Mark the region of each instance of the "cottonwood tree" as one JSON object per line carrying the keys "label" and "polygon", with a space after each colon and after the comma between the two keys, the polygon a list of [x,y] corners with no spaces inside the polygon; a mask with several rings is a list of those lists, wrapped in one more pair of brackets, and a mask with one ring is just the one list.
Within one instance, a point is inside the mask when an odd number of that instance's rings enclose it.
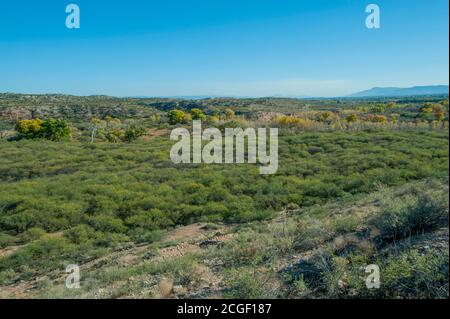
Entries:
{"label": "cottonwood tree", "polygon": [[183,123],[187,118],[186,113],[180,110],[172,110],[168,112],[169,123],[173,125]]}
{"label": "cottonwood tree", "polygon": [[100,119],[94,117],[94,118],[91,119],[90,123],[91,137],[91,141],[89,142],[93,143],[96,135],[99,129],[99,126],[101,123]]}

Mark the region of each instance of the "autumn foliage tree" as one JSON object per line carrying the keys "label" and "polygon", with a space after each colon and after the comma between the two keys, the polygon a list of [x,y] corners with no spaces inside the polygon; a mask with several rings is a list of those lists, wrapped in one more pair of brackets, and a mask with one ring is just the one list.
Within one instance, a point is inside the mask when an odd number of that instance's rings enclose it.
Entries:
{"label": "autumn foliage tree", "polygon": [[186,113],[180,110],[172,110],[168,112],[169,123],[173,125],[183,123],[186,119],[187,118]]}
{"label": "autumn foliage tree", "polygon": [[70,123],[65,120],[61,119],[50,119],[46,120],[36,119],[32,119],[30,120],[22,120],[18,121],[15,127],[16,131],[19,133],[19,137],[23,138],[32,139],[43,138],[54,141],[59,141],[63,139],[71,137],[71,132]]}
{"label": "autumn foliage tree", "polygon": [[18,133],[19,133],[20,137],[31,139],[38,138],[42,138],[43,136],[43,125],[44,121],[40,119],[33,119],[29,120],[21,120],[17,122],[15,128]]}
{"label": "autumn foliage tree", "polygon": [[425,103],[421,108],[418,115],[422,119],[426,121],[431,122],[435,120],[440,121],[442,121],[445,117],[445,110],[442,104]]}
{"label": "autumn foliage tree", "polygon": [[328,111],[324,112],[320,112],[317,116],[317,120],[319,121],[327,124],[331,124],[331,123],[333,119],[333,113]]}
{"label": "autumn foliage tree", "polygon": [[226,109],[225,112],[225,118],[227,119],[231,119],[235,116],[235,112],[231,109]]}
{"label": "autumn foliage tree", "polygon": [[443,107],[439,104],[435,104],[432,109],[434,114],[435,120],[440,121],[442,121],[445,117],[445,112]]}
{"label": "autumn foliage tree", "polygon": [[369,115],[367,119],[371,122],[381,124],[386,124],[388,122],[388,118],[386,116],[382,115]]}
{"label": "autumn foliage tree", "polygon": [[353,113],[354,114],[351,114],[346,117],[346,121],[349,123],[356,122],[358,120],[358,116],[357,115]]}
{"label": "autumn foliage tree", "polygon": [[91,142],[94,142],[94,139],[98,132],[98,139],[105,140],[111,143],[127,142],[131,142],[146,134],[146,128],[132,124],[128,124],[123,123],[120,119],[108,116],[102,120],[95,118],[91,119]]}
{"label": "autumn foliage tree", "polygon": [[199,120],[204,121],[206,120],[206,116],[203,112],[203,111],[197,108],[193,108],[191,111],[193,121],[194,120]]}

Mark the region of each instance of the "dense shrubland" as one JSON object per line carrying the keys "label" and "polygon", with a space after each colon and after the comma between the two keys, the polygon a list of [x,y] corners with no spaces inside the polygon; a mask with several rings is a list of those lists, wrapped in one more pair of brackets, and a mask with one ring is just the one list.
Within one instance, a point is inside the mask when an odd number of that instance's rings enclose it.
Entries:
{"label": "dense shrubland", "polygon": [[[2,184],[0,191],[0,247],[30,243],[34,244],[0,261],[0,270],[6,283],[25,273],[8,274],[10,270],[27,264],[30,273],[43,271],[39,265],[49,264],[48,254],[59,260],[75,259],[79,262],[90,256],[90,252],[128,242],[146,242],[158,237],[158,231],[172,226],[200,221],[236,223],[267,219],[290,203],[303,207],[308,207],[355,194],[372,192],[376,184],[399,185],[411,180],[448,175],[448,136],[446,132],[409,131],[405,132],[361,132],[355,135],[344,131],[335,133],[284,133],[280,141],[280,167],[277,175],[266,177],[259,175],[257,167],[248,164],[232,165],[187,165],[180,168],[169,160],[170,141],[166,138],[158,138],[145,142],[126,144],[95,144],[75,142],[56,143],[48,141],[25,140],[13,142],[0,142],[3,156],[0,160],[0,173]],[[48,235],[60,232],[62,236],[48,238]],[[35,266],[28,265],[31,257]]]}
{"label": "dense shrubland", "polygon": [[[55,281],[37,289],[37,296],[50,297],[116,298],[120,297],[155,298],[167,297],[182,298],[414,298],[448,298],[449,287],[448,224],[448,178],[438,179],[427,179],[392,188],[379,184],[373,193],[341,199],[321,206],[314,206],[301,209],[287,210],[271,221],[256,221],[232,227],[231,240],[182,255],[164,259],[156,258],[161,251],[160,243],[151,244],[143,253],[137,253],[134,265],[118,265],[121,256],[131,256],[125,252],[102,261],[102,267],[91,267],[83,270],[83,284],[81,289],[73,290],[64,289],[64,281],[55,276]],[[421,219],[420,228],[409,219],[383,221],[383,226],[379,222],[396,206],[404,207],[403,212],[408,216],[427,216],[427,207],[434,207],[433,219]],[[376,264],[380,270],[380,289],[367,289],[365,267]],[[385,237],[383,229],[399,226],[406,230],[405,235],[397,238]],[[211,237],[219,225],[210,223]]]}
{"label": "dense shrubland", "polygon": [[[448,101],[441,98],[418,98],[390,100],[329,100],[313,101],[290,99],[213,99],[187,101],[171,99],[118,99],[107,97],[33,96],[1,94],[0,100],[0,250],[14,248],[13,254],[0,255],[0,285],[11,285],[51,271],[64,269],[67,264],[84,262],[130,245],[157,242],[167,229],[196,222],[253,225],[241,233],[238,240],[218,253],[225,264],[223,275],[229,284],[227,297],[257,297],[271,291],[287,297],[366,297],[359,288],[354,266],[378,259],[384,265],[389,287],[379,293],[378,297],[413,296],[412,292],[401,285],[421,287],[422,296],[442,296],[442,280],[448,278],[448,256],[433,253],[427,259],[413,248],[383,255],[373,253],[395,242],[436,231],[448,225],[448,204],[440,191],[421,187],[404,190],[402,194],[385,191],[380,199],[381,211],[369,219],[353,215],[325,220],[320,210],[323,205],[373,193],[379,186],[398,187],[406,183],[427,178],[440,179],[448,177]],[[170,160],[168,130],[177,126],[189,126],[195,118],[217,128],[263,126],[280,127],[279,170],[275,176],[260,176],[256,165],[175,165]],[[254,271],[286,253],[298,254],[328,244],[339,236],[341,251],[324,252],[311,266],[320,274],[320,283],[288,272],[282,283],[283,289],[265,289],[259,282],[271,283],[274,273]],[[284,237],[276,230],[266,228],[267,221],[286,207],[308,212],[283,230]],[[376,238],[358,241],[345,237],[359,231],[362,226],[376,228],[379,232]],[[396,275],[396,264],[412,262],[418,267],[402,275]],[[446,265],[447,269],[442,278],[430,276]],[[158,130],[162,135],[151,136],[150,130]],[[338,282],[345,272],[345,285]]]}

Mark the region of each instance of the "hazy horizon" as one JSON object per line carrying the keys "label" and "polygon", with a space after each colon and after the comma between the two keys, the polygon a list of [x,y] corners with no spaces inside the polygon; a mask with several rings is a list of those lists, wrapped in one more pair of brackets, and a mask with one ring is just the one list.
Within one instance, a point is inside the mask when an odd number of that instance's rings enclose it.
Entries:
{"label": "hazy horizon", "polygon": [[[20,92],[0,92],[0,94],[10,94],[33,95],[67,95],[80,97],[99,96],[106,96],[116,98],[164,98],[187,99],[221,98],[234,98],[238,99],[253,98],[284,98],[307,99],[347,98],[351,98],[353,94],[359,93],[363,91],[355,92],[351,94],[343,96],[312,96],[306,95],[302,96],[274,94],[275,95],[258,95],[260,96],[244,95],[239,96],[237,95],[210,95],[206,94],[190,95],[184,95],[162,96],[158,95],[150,96],[125,96],[102,94],[96,94],[84,95],[74,94],[62,92],[46,92],[42,93]],[[405,89],[417,87],[432,87],[445,86],[449,87],[449,84],[432,84],[430,85],[415,85],[411,87],[392,87],[378,86],[366,89],[369,90],[376,88],[390,88]]]}

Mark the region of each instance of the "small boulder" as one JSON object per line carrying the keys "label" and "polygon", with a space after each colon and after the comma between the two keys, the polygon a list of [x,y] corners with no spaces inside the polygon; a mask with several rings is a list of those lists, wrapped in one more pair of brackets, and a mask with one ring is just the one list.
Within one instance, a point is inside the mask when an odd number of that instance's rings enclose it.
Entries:
{"label": "small boulder", "polygon": [[173,281],[169,279],[162,279],[158,285],[159,291],[160,294],[162,298],[168,298],[171,294],[173,290],[174,286],[173,285]]}

